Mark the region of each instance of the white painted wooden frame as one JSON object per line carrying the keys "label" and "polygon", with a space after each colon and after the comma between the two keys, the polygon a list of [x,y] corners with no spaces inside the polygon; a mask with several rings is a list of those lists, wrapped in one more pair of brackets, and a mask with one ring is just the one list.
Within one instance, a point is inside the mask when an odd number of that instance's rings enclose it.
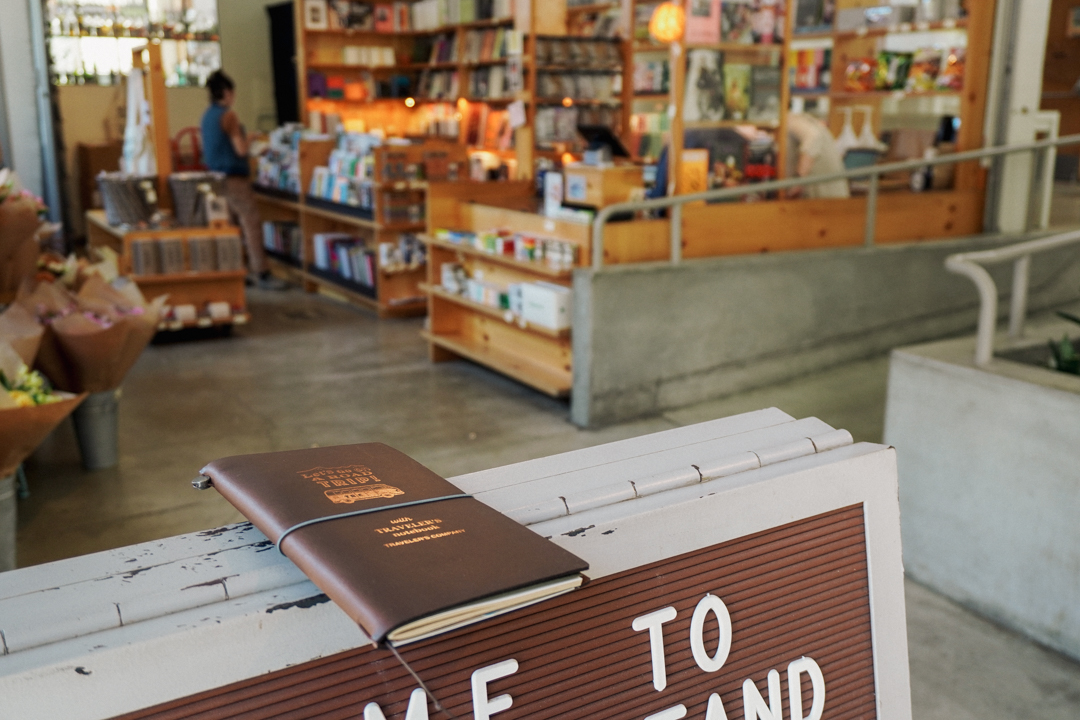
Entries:
{"label": "white painted wooden frame", "polygon": [[[370,641],[333,603],[312,601],[321,593],[255,529],[245,524],[128,547],[0,575],[0,717],[94,719],[110,717],[361,646]],[[597,578],[855,504],[864,505],[877,702],[879,720],[911,720],[895,451],[882,445],[851,443],[850,435],[813,418],[797,420],[774,408],[454,478],[453,483],[591,562],[590,576]]]}

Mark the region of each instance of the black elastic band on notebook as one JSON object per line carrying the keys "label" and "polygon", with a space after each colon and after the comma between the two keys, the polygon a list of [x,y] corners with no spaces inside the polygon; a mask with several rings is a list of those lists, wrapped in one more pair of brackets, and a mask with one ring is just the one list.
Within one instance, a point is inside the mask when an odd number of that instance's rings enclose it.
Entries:
{"label": "black elastic band on notebook", "polygon": [[312,519],[298,523],[288,528],[281,534],[276,542],[277,549],[284,555],[280,545],[288,535],[297,530],[312,525],[342,518],[353,517],[380,511],[398,509],[413,506],[453,499],[472,498],[469,494],[462,493],[449,495],[406,502],[359,510]]}
{"label": "black elastic band on notebook", "polygon": [[446,715],[453,720],[457,720],[456,716],[444,707],[420,677],[402,657],[388,639],[384,645],[395,657],[398,661],[408,672],[419,685],[434,704],[436,710]]}

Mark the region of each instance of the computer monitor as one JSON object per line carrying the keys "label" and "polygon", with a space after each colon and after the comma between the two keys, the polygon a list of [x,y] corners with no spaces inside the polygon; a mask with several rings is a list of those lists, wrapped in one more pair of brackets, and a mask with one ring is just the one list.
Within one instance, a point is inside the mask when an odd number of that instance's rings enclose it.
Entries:
{"label": "computer monitor", "polygon": [[622,143],[609,127],[602,125],[578,125],[577,130],[587,143],[589,150],[598,150],[605,146],[610,148],[612,157],[631,158],[630,154]]}

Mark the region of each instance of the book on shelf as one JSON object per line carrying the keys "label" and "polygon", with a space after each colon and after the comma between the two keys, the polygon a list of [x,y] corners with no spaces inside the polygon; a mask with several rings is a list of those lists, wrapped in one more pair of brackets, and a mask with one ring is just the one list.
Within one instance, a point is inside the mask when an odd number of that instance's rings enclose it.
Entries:
{"label": "book on shelf", "polygon": [[723,72],[724,86],[723,90],[724,98],[724,114],[726,119],[738,121],[746,120],[749,108],[750,98],[751,65],[742,63],[725,63],[722,68]]}
{"label": "book on shelf", "polygon": [[374,31],[381,33],[394,33],[394,11],[393,4],[389,3],[380,3],[375,5],[374,14]]}
{"label": "book on shelf", "polygon": [[835,2],[831,0],[795,0],[794,19],[794,32],[829,32],[832,28],[835,11]]}
{"label": "book on shelf", "polygon": [[717,121],[724,119],[725,109],[724,57],[723,52],[709,49],[695,48],[687,52],[687,65],[683,109],[683,119],[688,122]]}
{"label": "book on shelf", "polygon": [[751,67],[750,80],[750,102],[747,117],[751,121],[763,123],[779,122],[780,110],[782,72],[780,67],[774,66],[755,65]]}
{"label": "book on shelf", "polygon": [[411,458],[383,444],[373,443],[227,457],[214,461],[200,471],[210,482],[196,481],[199,487],[213,486],[271,540],[375,642],[399,645],[428,637],[524,607],[579,587],[589,566],[576,556],[468,495]]}
{"label": "book on shelf", "polygon": [[782,44],[785,19],[785,7],[784,0],[723,0],[721,10],[721,39],[725,42],[745,44]]}
{"label": "book on shelf", "polygon": [[708,149],[683,149],[680,164],[678,189],[681,194],[702,192],[708,189],[709,153]]}
{"label": "book on shelf", "polygon": [[720,42],[720,30],[721,0],[689,0],[689,5],[686,20],[684,39],[687,44],[714,44]]}

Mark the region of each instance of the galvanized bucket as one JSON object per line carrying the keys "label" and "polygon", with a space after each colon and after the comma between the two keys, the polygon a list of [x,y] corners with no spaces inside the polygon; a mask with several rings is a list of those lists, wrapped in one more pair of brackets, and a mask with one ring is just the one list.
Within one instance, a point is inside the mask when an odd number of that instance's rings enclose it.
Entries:
{"label": "galvanized bucket", "polygon": [[119,460],[118,413],[119,389],[92,393],[75,409],[72,415],[78,443],[83,461],[83,467],[87,470],[97,470],[115,467]]}
{"label": "galvanized bucket", "polygon": [[17,519],[16,490],[16,476],[13,474],[0,479],[0,572],[12,570],[16,568],[16,523]]}

